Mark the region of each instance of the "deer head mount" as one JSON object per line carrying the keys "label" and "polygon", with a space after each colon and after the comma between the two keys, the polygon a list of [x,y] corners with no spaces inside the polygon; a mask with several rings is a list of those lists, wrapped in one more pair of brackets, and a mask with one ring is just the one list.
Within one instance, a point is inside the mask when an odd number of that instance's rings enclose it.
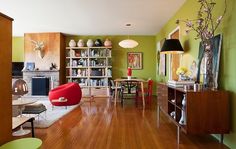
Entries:
{"label": "deer head mount", "polygon": [[33,50],[36,51],[38,51],[38,54],[41,59],[43,59],[44,55],[45,57],[45,52],[43,48],[44,48],[44,42],[42,41],[37,41],[31,40],[32,44],[33,42],[34,48]]}

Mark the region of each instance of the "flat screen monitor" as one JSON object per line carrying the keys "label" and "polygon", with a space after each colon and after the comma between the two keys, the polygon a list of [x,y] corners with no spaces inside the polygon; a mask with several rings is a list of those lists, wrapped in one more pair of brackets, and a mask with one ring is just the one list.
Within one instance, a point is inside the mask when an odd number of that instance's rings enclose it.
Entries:
{"label": "flat screen monitor", "polygon": [[23,74],[22,70],[24,67],[24,62],[12,62],[12,76],[23,76]]}

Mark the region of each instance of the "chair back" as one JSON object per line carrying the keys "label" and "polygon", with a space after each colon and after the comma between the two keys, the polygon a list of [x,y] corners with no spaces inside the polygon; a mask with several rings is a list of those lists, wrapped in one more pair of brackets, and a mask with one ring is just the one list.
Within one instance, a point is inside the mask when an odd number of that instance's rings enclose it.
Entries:
{"label": "chair back", "polygon": [[153,85],[153,80],[149,79],[148,82],[148,95],[151,99],[152,95]]}

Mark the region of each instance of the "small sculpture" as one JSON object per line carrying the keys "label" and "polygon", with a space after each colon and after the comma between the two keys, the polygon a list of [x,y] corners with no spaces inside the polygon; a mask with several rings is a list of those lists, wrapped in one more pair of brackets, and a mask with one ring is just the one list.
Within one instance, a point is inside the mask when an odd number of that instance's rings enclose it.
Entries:
{"label": "small sculpture", "polygon": [[186,125],[186,96],[184,93],[182,101],[182,106],[181,117],[179,123],[179,124],[184,125]]}
{"label": "small sculpture", "polygon": [[42,60],[45,55],[45,52],[43,48],[44,48],[44,42],[42,41],[37,41],[31,40],[31,41],[34,45],[35,46],[33,50],[36,51],[38,51],[38,55]]}
{"label": "small sculpture", "polygon": [[57,69],[56,63],[51,63],[51,65],[50,70],[54,70]]}

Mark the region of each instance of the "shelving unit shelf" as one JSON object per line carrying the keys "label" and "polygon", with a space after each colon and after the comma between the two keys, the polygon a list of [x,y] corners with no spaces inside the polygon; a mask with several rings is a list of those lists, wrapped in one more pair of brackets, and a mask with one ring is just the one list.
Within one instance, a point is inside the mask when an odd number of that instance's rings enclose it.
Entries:
{"label": "shelving unit shelf", "polygon": [[[187,134],[195,135],[204,134],[221,134],[220,142],[223,142],[223,134],[229,133],[229,103],[228,96],[229,96],[227,91],[219,90],[202,90],[198,91],[188,90],[186,91],[182,88],[177,88],[167,85],[163,83],[158,83],[157,86],[158,113],[158,120],[159,122],[160,111],[172,121],[177,127],[177,141],[179,144],[179,131],[181,130]],[[184,124],[180,122],[182,115],[185,115],[185,122]],[[185,103],[184,107],[182,101],[184,99],[185,95]]]}
{"label": "shelving unit shelf", "polygon": [[112,58],[111,54],[112,50],[112,47],[66,47],[66,76],[67,82],[75,82],[79,83],[79,84],[82,89],[82,96],[85,97],[92,97],[90,96],[99,97],[105,97],[109,96],[109,89],[108,82],[109,80],[112,76]]}

